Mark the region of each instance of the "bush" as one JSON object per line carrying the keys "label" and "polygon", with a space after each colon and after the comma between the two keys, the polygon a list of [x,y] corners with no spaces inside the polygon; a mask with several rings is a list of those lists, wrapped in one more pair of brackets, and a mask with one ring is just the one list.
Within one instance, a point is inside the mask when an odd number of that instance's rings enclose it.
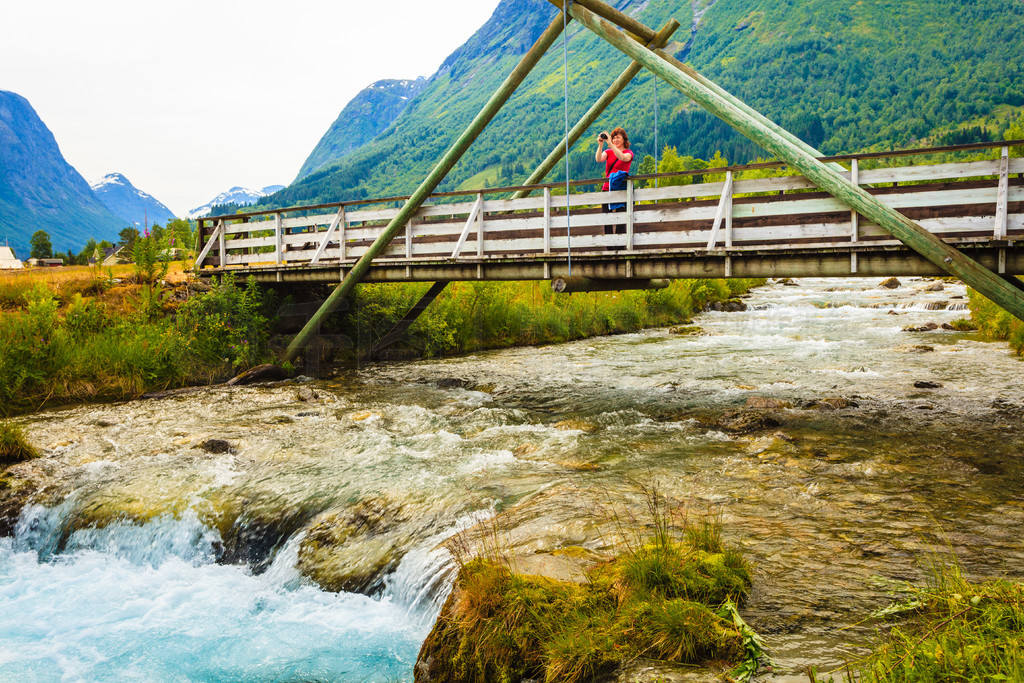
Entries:
{"label": "bush", "polygon": [[971,320],[977,325],[977,329],[985,336],[990,339],[1008,341],[1011,348],[1019,355],[1024,355],[1024,323],[977,292],[972,289],[968,291],[971,314]]}

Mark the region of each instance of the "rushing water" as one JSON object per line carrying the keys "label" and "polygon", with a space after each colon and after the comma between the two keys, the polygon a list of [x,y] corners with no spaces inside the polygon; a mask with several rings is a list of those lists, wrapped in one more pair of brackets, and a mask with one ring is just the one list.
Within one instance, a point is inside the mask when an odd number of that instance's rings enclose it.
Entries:
{"label": "rushing water", "polygon": [[[663,493],[694,510],[721,510],[730,540],[742,545],[758,569],[745,613],[773,651],[778,679],[810,666],[836,666],[859,653],[876,628],[864,616],[887,603],[899,581],[922,579],[920,560],[936,548],[954,552],[974,575],[1024,578],[1024,500],[1022,363],[1005,348],[956,331],[900,332],[905,325],[951,321],[965,312],[927,309],[934,302],[964,303],[962,285],[925,293],[917,281],[895,291],[876,289],[876,280],[807,280],[795,286],[772,285],[753,292],[746,313],[708,313],[696,319],[707,335],[681,338],[665,330],[435,361],[382,365],[341,372],[334,379],[208,390],[165,400],[85,407],[39,414],[24,420],[33,439],[49,451],[32,469],[46,487],[23,512],[15,536],[0,541],[0,680],[411,680],[413,661],[451,582],[453,561],[439,543],[481,519],[517,510],[505,541],[522,552],[576,545],[602,549],[608,508],[638,503],[636,482],[656,482]],[[375,559],[365,593],[322,591],[295,569],[300,546],[315,525],[355,519],[368,501],[387,521],[347,540],[336,559],[344,565]],[[750,396],[777,398],[794,407],[771,412],[781,425],[744,436],[722,427],[722,414],[741,408]],[[225,439],[232,450],[213,454],[198,447],[209,438]],[[836,411],[814,403],[839,396],[854,404]],[[938,388],[914,388],[915,381],[932,381]]]}

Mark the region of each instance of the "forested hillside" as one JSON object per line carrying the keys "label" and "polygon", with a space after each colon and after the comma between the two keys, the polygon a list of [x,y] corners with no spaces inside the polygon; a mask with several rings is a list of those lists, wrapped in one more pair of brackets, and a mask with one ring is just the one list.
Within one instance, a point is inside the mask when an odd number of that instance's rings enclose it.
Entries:
{"label": "forested hillside", "polygon": [[[1024,3],[1017,0],[703,0],[619,0],[618,7],[656,29],[672,15],[682,24],[668,50],[827,153],[999,138],[1024,110],[1024,55],[1018,38],[1024,34]],[[546,0],[502,0],[490,21],[447,61],[391,127],[374,140],[260,203],[287,205],[409,192],[415,187],[556,13]],[[442,189],[504,184],[522,180],[563,135],[562,43],[555,46],[451,174]],[[746,162],[765,153],[661,83],[658,88],[659,146],[676,146],[680,154],[709,158],[718,150],[731,162]],[[652,78],[643,72],[570,154],[570,175],[575,178],[601,175],[593,159],[592,137],[599,130],[621,124],[629,130],[635,152],[654,154],[655,97]],[[628,63],[628,59],[578,25],[569,25],[570,120],[575,121]],[[564,177],[560,167],[548,179]],[[695,11],[700,18],[691,37]]]}

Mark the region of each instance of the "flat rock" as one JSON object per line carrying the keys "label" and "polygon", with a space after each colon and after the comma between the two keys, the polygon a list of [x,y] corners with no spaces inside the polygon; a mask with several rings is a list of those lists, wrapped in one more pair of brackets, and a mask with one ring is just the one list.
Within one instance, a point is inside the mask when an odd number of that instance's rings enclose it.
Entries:
{"label": "flat rock", "polygon": [[915,381],[913,387],[921,389],[932,389],[941,388],[944,386],[940,383],[931,381],[923,380]]}
{"label": "flat rock", "polygon": [[761,396],[751,396],[746,399],[745,408],[752,409],[758,409],[775,410],[793,407],[790,403],[779,399]]}
{"label": "flat rock", "polygon": [[944,291],[944,285],[940,282],[934,282],[929,285],[922,288],[920,291],[929,292]]}
{"label": "flat rock", "polygon": [[929,322],[919,326],[909,326],[905,327],[900,331],[907,332],[923,332],[935,330],[939,328],[938,324],[934,322]]}

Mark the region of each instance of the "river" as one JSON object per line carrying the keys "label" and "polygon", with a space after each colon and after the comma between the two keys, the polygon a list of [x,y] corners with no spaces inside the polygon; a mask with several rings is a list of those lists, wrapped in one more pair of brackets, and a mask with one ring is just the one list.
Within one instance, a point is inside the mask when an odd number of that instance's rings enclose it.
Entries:
{"label": "river", "polygon": [[[172,398],[54,410],[19,419],[47,457],[11,470],[40,489],[19,518],[14,536],[0,541],[0,680],[267,680],[405,681],[451,583],[454,563],[441,542],[485,519],[512,518],[503,540],[519,552],[548,551],[571,544],[606,551],[609,516],[644,504],[636,483],[652,486],[691,514],[722,514],[727,539],[743,548],[756,568],[752,593],[742,612],[763,635],[775,662],[765,680],[806,680],[805,667],[833,668],[862,653],[879,626],[864,617],[888,603],[903,581],[921,581],[930,552],[955,553],[973,576],[1024,579],[1023,363],[1005,347],[955,331],[902,332],[905,326],[965,317],[963,285],[945,283],[943,291],[922,291],[931,281],[905,280],[900,290],[879,289],[877,279],[800,279],[793,287],[774,283],[751,292],[747,312],[705,313],[694,320],[706,334],[680,337],[662,329],[546,347],[513,349],[458,358],[339,369],[335,377],[248,387],[214,388]],[[314,539],[334,538],[326,563],[347,591],[325,592],[295,567]],[[761,429],[746,433],[731,422],[751,397],[780,400]]]}

